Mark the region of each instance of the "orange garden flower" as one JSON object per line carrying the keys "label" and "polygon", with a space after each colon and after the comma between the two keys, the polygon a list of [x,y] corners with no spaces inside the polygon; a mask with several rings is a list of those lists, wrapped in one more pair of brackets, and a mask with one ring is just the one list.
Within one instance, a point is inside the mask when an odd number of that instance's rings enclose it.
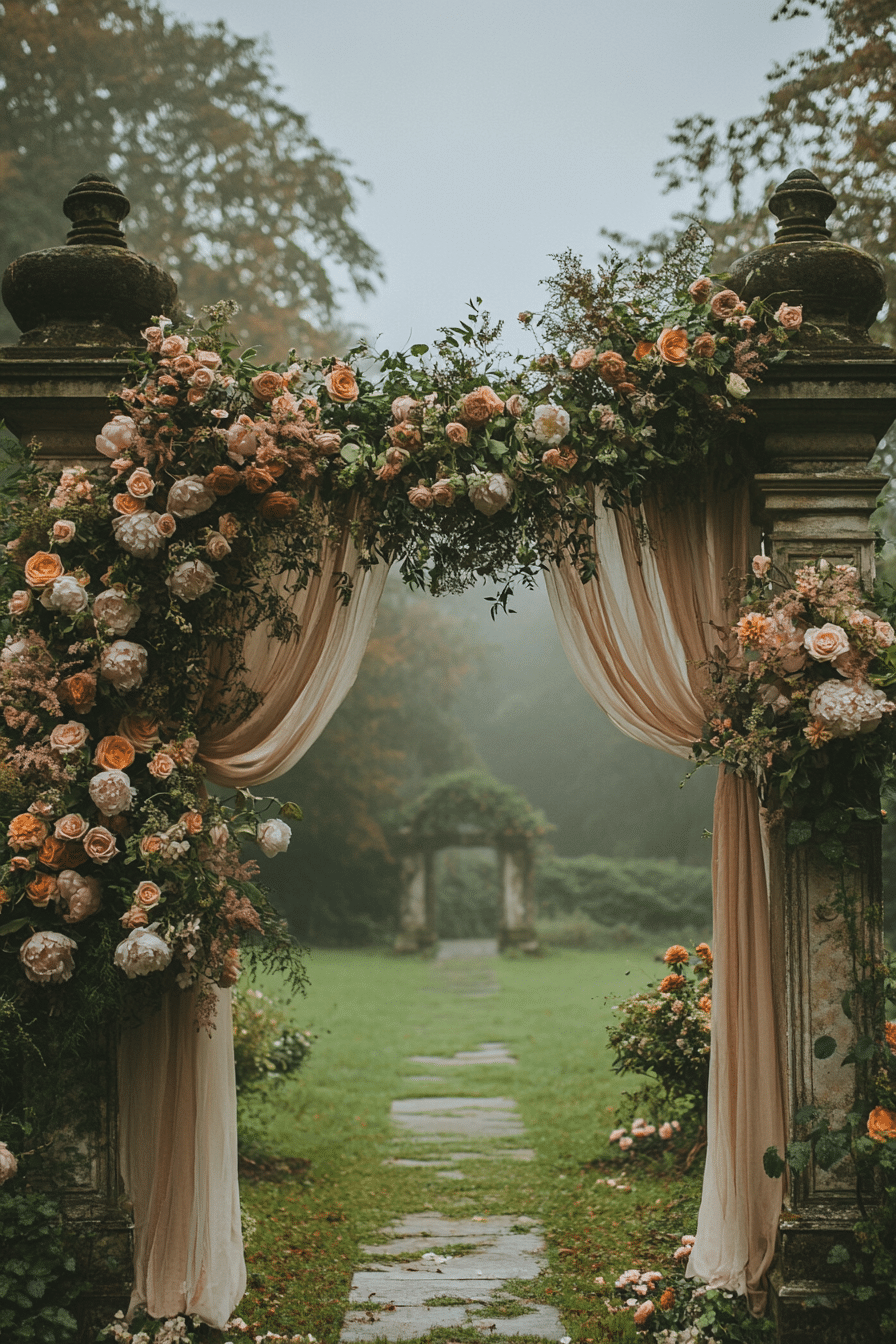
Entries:
{"label": "orange garden flower", "polygon": [[885,1025],[885,1037],[886,1043],[893,1054],[896,1055],[896,1022],[888,1021]]}
{"label": "orange garden flower", "polygon": [[698,1007],[705,1013],[710,1014],[712,1001],[710,995],[702,995],[698,1001]]}
{"label": "orange garden flower", "polygon": [[272,491],[265,495],[259,506],[259,513],[264,519],[272,521],[280,521],[292,517],[297,513],[299,505],[298,500],[286,492],[280,491]]}
{"label": "orange garden flower", "polygon": [[659,986],[660,992],[673,992],[683,987],[686,983],[685,977],[677,973],[671,973],[663,978]]}
{"label": "orange garden flower", "polygon": [[633,358],[639,362],[648,356],[655,350],[656,346],[655,342],[643,340],[638,342],[633,351]]}
{"label": "orange garden flower", "polygon": [[616,351],[611,350],[602,352],[597,358],[596,365],[599,374],[603,381],[609,385],[614,386],[623,382],[627,374],[627,367],[624,358]]}
{"label": "orange garden flower", "polygon": [[896,1139],[896,1113],[879,1106],[872,1110],[868,1118],[867,1126],[869,1137],[878,1142],[885,1142],[892,1139]]}
{"label": "orange garden flower", "polygon": [[686,331],[680,327],[664,328],[657,340],[657,350],[664,362],[674,366],[684,365],[687,361],[689,350],[689,343]]}
{"label": "orange garden flower", "polygon": [[331,400],[338,403],[350,403],[358,399],[360,389],[352,369],[342,361],[337,360],[325,378],[324,383]]}
{"label": "orange garden flower", "polygon": [[145,753],[160,741],[158,722],[149,713],[134,713],[125,716],[119,721],[118,734],[126,739],[138,752]]}
{"label": "orange garden flower", "polygon": [[37,907],[46,907],[51,899],[55,897],[58,891],[56,880],[48,874],[38,872],[33,879],[26,885],[26,892],[30,901]]}
{"label": "orange garden flower", "polygon": [[25,564],[25,578],[30,587],[42,588],[47,586],[63,575],[65,571],[60,557],[56,554],[44,552],[36,552]]}
{"label": "orange garden flower", "polygon": [[135,750],[131,742],[122,736],[113,735],[102,738],[97,745],[94,756],[94,763],[104,770],[127,770],[135,758]]}
{"label": "orange garden flower", "polygon": [[22,813],[14,817],[10,822],[8,828],[8,845],[15,851],[22,851],[34,849],[39,849],[49,834],[49,828],[46,822],[30,813]]}
{"label": "orange garden flower", "polygon": [[666,951],[663,958],[664,962],[669,965],[681,965],[688,964],[690,959],[687,951],[682,945],[672,945]]}
{"label": "orange garden flower", "polygon": [[668,1287],[662,1294],[659,1301],[659,1305],[662,1310],[669,1310],[675,1305],[676,1299],[674,1288]]}
{"label": "orange garden flower", "polygon": [[463,417],[469,424],[478,425],[484,424],[494,416],[501,413],[504,408],[504,403],[490,387],[484,385],[467,394],[463,399],[461,404]]}

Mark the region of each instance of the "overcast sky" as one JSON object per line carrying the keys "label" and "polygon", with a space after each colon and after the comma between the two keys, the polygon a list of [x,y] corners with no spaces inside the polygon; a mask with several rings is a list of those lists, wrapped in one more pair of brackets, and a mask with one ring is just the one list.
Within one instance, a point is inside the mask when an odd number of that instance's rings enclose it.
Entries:
{"label": "overcast sky", "polygon": [[557,8],[531,0],[346,0],[335,6],[296,0],[168,0],[169,9],[199,23],[222,19],[239,35],[269,35],[274,63],[288,102],[308,116],[312,131],[329,148],[342,154],[373,189],[360,193],[357,226],[382,257],[387,279],[367,303],[346,292],[343,313],[388,348],[428,339],[463,315],[467,298],[480,294],[493,314],[509,320],[508,345],[516,339],[518,310],[540,306],[538,281],[553,270],[549,255],[570,248],[590,258],[597,255],[602,227],[641,238],[668,225],[673,212],[691,203],[664,196],[653,172],[676,118],[702,112],[725,120],[757,109],[771,65],[820,40],[825,26],[816,18],[770,23],[779,0],[627,0],[567,0]]}

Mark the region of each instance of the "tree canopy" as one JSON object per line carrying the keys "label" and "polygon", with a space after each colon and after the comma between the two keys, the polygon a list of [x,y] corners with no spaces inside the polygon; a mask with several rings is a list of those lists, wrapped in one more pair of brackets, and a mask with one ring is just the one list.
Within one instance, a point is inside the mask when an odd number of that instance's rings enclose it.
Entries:
{"label": "tree canopy", "polygon": [[[102,172],[112,178],[133,203],[125,228],[130,246],[166,267],[178,282],[183,302],[191,312],[225,297],[240,303],[239,336],[280,359],[293,344],[308,354],[327,352],[337,313],[337,276],[345,274],[360,293],[369,292],[380,271],[377,255],[352,224],[357,189],[365,184],[347,174],[348,164],[313,137],[307,119],[282,100],[265,42],[232,34],[223,22],[199,27],[173,17],[152,0],[2,0],[3,41],[0,51],[0,178],[4,199],[0,260],[4,265],[21,253],[63,243],[65,222],[59,209],[67,192],[85,172]],[[6,316],[0,340],[15,341],[16,332]]]}

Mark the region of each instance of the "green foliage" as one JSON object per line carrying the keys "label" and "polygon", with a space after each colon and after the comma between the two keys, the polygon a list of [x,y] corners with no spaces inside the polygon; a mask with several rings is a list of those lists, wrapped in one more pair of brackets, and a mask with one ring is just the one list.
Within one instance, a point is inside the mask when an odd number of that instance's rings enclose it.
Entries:
{"label": "green foliage", "polygon": [[[223,297],[241,304],[240,339],[278,352],[294,345],[319,354],[332,347],[334,317],[337,267],[346,271],[360,293],[370,292],[380,260],[353,225],[357,181],[346,174],[347,163],[313,136],[306,118],[285,103],[273,77],[270,53],[263,39],[237,36],[223,22],[195,26],[151,0],[7,0],[3,7],[4,43],[0,66],[5,95],[0,113],[0,139],[7,157],[0,267],[19,254],[64,243],[61,202],[77,176],[88,171],[107,173],[133,200],[127,229],[130,245],[171,270],[184,302],[194,311]],[[16,339],[8,317],[2,343]]]}
{"label": "green foliage", "polygon": [[675,860],[612,859],[591,855],[571,859],[543,853],[537,859],[535,871],[535,892],[539,914],[550,919],[580,912],[599,925],[611,929],[621,925],[645,933],[668,934],[683,928],[700,935],[711,930],[712,916],[711,874],[708,869],[680,865]]}
{"label": "green foliage", "polygon": [[644,1075],[655,1080],[663,1097],[680,1101],[693,1110],[701,1123],[705,1123],[708,1090],[712,980],[712,956],[707,944],[698,944],[691,976],[685,971],[690,956],[681,945],[675,944],[667,952],[665,958],[668,972],[659,983],[635,994],[619,1005],[620,1020],[609,1029],[608,1038],[614,1053],[614,1072]]}
{"label": "green foliage", "polygon": [[529,845],[552,829],[543,815],[536,811],[518,791],[480,770],[466,770],[447,774],[428,781],[419,796],[394,819],[393,830],[402,848],[439,847],[456,843],[458,836],[469,836],[471,844],[508,843]]}
{"label": "green foliage", "polygon": [[495,852],[451,848],[436,855],[435,873],[438,937],[443,938],[493,938],[497,932],[501,894],[500,876]]}
{"label": "green foliage", "polygon": [[83,1284],[75,1277],[75,1261],[65,1248],[62,1237],[59,1204],[42,1194],[14,1194],[0,1189],[0,1334],[5,1344],[63,1344],[76,1338],[77,1324],[70,1309]]}
{"label": "green foliage", "polygon": [[241,1095],[268,1090],[272,1084],[282,1083],[284,1079],[297,1073],[309,1056],[314,1038],[308,1030],[296,1030],[285,1024],[281,1010],[273,999],[256,989],[238,987],[232,992],[234,1052],[237,1094]]}

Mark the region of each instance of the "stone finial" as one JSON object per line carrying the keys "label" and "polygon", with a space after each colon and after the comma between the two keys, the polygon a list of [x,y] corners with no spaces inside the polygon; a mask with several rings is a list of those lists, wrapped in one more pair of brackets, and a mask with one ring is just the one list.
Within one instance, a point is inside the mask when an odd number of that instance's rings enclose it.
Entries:
{"label": "stone finial", "polygon": [[804,324],[799,336],[799,350],[833,353],[839,347],[863,346],[863,357],[877,351],[888,355],[886,348],[877,346],[866,333],[887,299],[883,266],[870,254],[833,239],[825,223],[837,200],[812,171],[798,168],[777,187],[769,203],[770,212],[781,221],[773,243],[737,259],[730,268],[729,283],[746,303],[760,297],[776,308],[782,303],[802,306]]}
{"label": "stone finial", "polygon": [[74,224],[67,237],[68,245],[90,244],[127,248],[128,244],[119,226],[130,211],[130,203],[118,187],[103,175],[92,173],[82,178],[69,192],[63,204],[63,212]]}
{"label": "stone finial", "polygon": [[836,199],[815,174],[806,169],[796,169],[776,189],[768,204],[769,211],[780,221],[775,236],[775,244],[806,241],[810,242],[831,237],[831,232],[826,226],[826,220],[836,207]]}
{"label": "stone finial", "polygon": [[2,299],[22,333],[18,347],[42,347],[56,351],[120,349],[137,344],[140,332],[156,315],[174,316],[177,303],[177,288],[173,278],[158,266],[130,250],[119,225],[131,209],[127,198],[107,177],[93,173],[81,178],[65,199],[63,210],[72,223],[66,245],[24,254],[11,263],[2,279]]}

